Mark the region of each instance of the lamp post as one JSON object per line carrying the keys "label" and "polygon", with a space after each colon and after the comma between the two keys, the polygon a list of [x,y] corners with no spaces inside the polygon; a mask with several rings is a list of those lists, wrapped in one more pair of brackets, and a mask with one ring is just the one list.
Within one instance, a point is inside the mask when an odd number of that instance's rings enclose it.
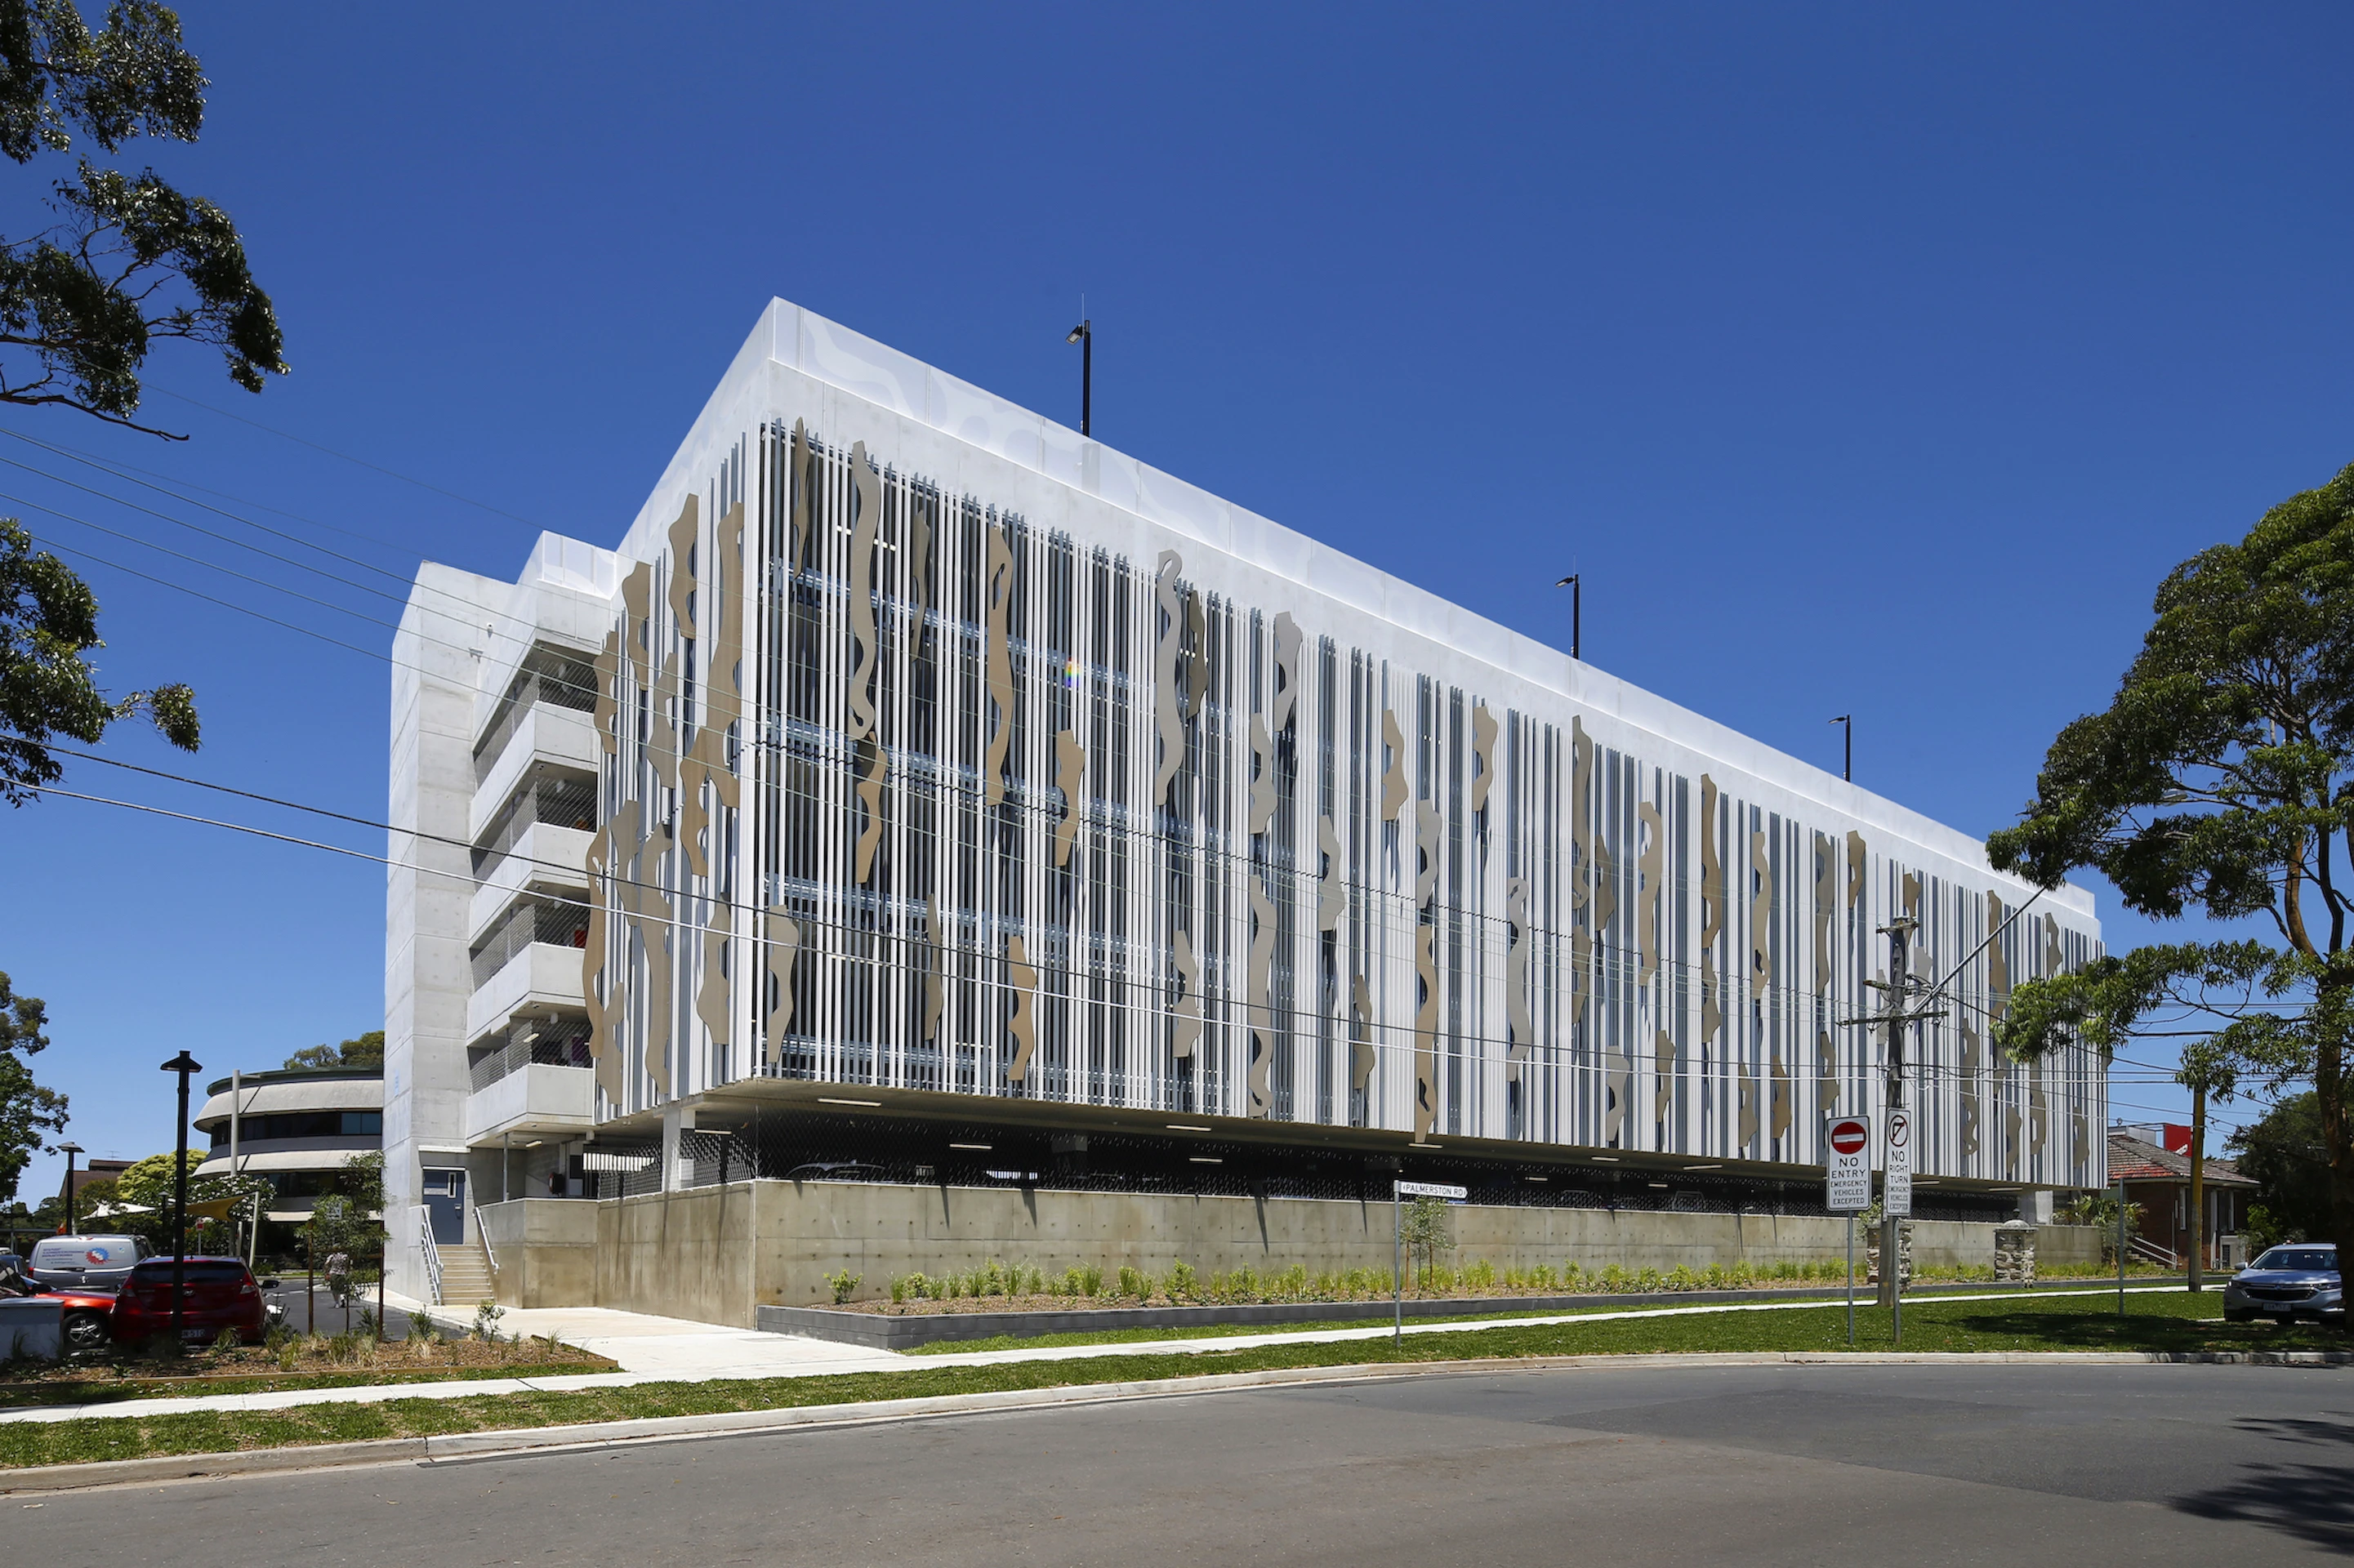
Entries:
{"label": "lamp post", "polygon": [[1852,758],[1852,714],[1839,715],[1830,719],[1829,723],[1844,726],[1844,741],[1843,780],[1851,781]]}
{"label": "lamp post", "polygon": [[64,1153],[69,1160],[65,1181],[65,1223],[58,1234],[73,1234],[75,1230],[76,1192],[74,1180],[76,1158],[84,1150],[70,1140],[57,1146],[58,1151]]}
{"label": "lamp post", "polygon": [[1082,411],[1080,432],[1084,438],[1091,435],[1091,381],[1092,339],[1091,320],[1084,320],[1067,334],[1066,342],[1079,344],[1083,350]]}
{"label": "lamp post", "polygon": [[1569,587],[1573,594],[1573,618],[1571,658],[1581,662],[1580,638],[1582,613],[1582,587],[1580,574],[1573,574],[1561,578],[1555,587]]}
{"label": "lamp post", "polygon": [[176,1057],[160,1065],[162,1070],[177,1074],[177,1119],[174,1190],[172,1304],[171,1327],[175,1351],[181,1346],[183,1330],[186,1216],[186,1167],[189,1086],[190,1075],[203,1070],[185,1048]]}

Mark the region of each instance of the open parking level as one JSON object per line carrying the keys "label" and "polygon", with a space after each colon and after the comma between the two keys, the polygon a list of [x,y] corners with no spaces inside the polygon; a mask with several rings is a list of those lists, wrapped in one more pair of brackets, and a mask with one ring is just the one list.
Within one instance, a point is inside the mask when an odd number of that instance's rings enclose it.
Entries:
{"label": "open parking level", "polygon": [[[1872,1561],[1896,1546],[1906,1563],[1977,1563],[2021,1554],[2150,1564],[2342,1553],[2354,1547],[2354,1386],[2341,1372],[2251,1367],[1984,1363],[1553,1368],[1305,1384],[642,1446],[168,1483],[182,1568],[315,1559],[329,1545],[340,1563],[407,1563],[421,1527],[480,1561],[866,1563],[887,1558],[938,1563],[1325,1562],[1420,1567],[1472,1551],[1485,1563],[1557,1565],[1566,1552],[1625,1563]],[[141,1550],[152,1520],[116,1490],[52,1495],[16,1515],[19,1549],[102,1557]]]}

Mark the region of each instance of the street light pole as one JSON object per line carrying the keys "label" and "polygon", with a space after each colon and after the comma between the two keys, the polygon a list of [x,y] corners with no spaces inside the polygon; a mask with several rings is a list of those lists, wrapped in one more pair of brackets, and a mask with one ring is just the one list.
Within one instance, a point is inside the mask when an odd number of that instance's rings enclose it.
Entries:
{"label": "street light pole", "polygon": [[58,1146],[58,1150],[65,1154],[69,1161],[65,1181],[65,1224],[59,1234],[69,1235],[75,1234],[76,1204],[76,1192],[74,1180],[76,1157],[83,1151],[80,1146],[69,1140]]}
{"label": "street light pole", "polygon": [[1080,432],[1084,438],[1091,435],[1091,390],[1092,339],[1091,320],[1084,320],[1067,334],[1066,342],[1080,344],[1083,351],[1082,412]]}
{"label": "street light pole", "polygon": [[1843,781],[1852,781],[1852,714],[1839,715],[1827,722],[1844,726]]}
{"label": "street light pole", "polygon": [[1573,618],[1571,658],[1575,662],[1581,662],[1582,582],[1580,574],[1572,574],[1558,580],[1556,587],[1570,587],[1573,594]]}
{"label": "street light pole", "polygon": [[186,1163],[190,1075],[203,1070],[185,1048],[176,1057],[160,1065],[162,1070],[177,1074],[177,1119],[174,1191],[172,1300],[171,1329],[175,1351],[181,1346],[183,1333],[186,1217]]}

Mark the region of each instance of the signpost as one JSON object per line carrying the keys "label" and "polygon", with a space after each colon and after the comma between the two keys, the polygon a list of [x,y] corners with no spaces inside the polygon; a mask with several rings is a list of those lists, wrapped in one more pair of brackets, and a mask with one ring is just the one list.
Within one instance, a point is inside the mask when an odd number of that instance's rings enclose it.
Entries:
{"label": "signpost", "polygon": [[1402,1199],[1405,1196],[1428,1197],[1461,1201],[1469,1197],[1466,1186],[1398,1181],[1394,1181],[1394,1344],[1402,1344],[1403,1310],[1402,1306],[1403,1266],[1402,1232]]}
{"label": "signpost", "polygon": [[1848,1340],[1854,1344],[1854,1260],[1855,1214],[1871,1205],[1871,1123],[1863,1116],[1832,1116],[1825,1118],[1823,1140],[1826,1160],[1826,1208],[1833,1213],[1843,1213],[1848,1216],[1847,1277]]}
{"label": "signpost", "polygon": [[1901,1301],[1903,1284],[1903,1222],[1911,1213],[1913,1149],[1910,1140],[1910,1113],[1901,1108],[1891,1108],[1887,1118],[1882,1188],[1883,1214],[1887,1223],[1882,1264],[1885,1279],[1889,1281],[1893,1343],[1900,1349],[1902,1344]]}

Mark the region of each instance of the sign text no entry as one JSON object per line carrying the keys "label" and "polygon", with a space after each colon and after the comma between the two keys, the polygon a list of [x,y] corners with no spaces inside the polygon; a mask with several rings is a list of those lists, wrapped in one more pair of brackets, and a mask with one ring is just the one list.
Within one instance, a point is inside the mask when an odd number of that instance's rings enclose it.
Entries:
{"label": "sign text no entry", "polygon": [[1832,1116],[1825,1118],[1824,1136],[1827,1209],[1834,1213],[1857,1213],[1871,1206],[1871,1125],[1863,1117]]}

